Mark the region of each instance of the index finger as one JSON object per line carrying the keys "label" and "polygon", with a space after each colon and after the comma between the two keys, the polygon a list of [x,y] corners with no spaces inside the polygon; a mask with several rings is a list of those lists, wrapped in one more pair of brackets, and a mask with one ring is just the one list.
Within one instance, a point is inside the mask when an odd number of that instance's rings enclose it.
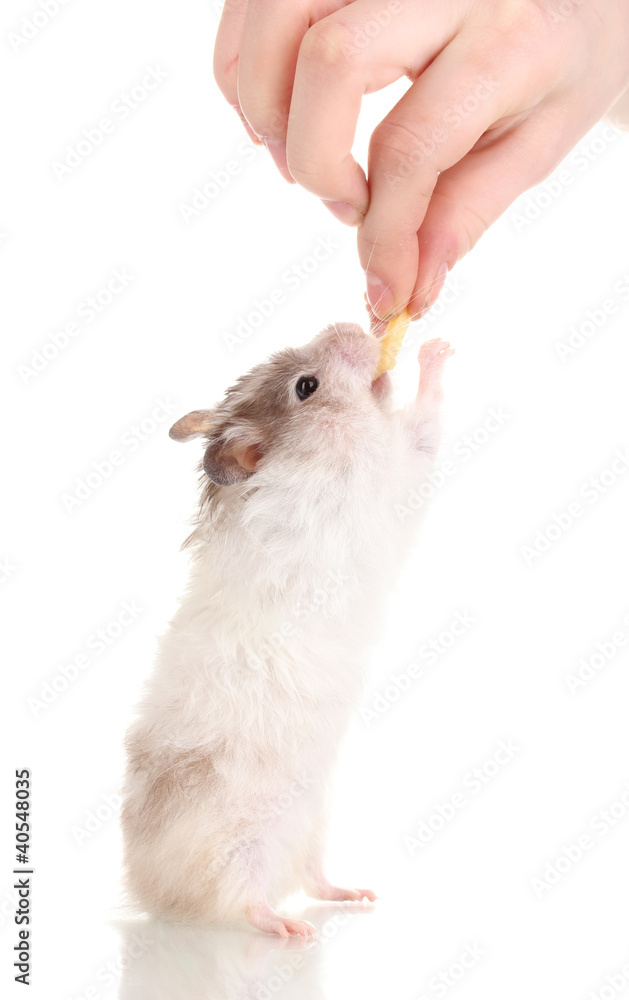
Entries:
{"label": "index finger", "polygon": [[287,159],[292,176],[304,187],[324,200],[345,206],[345,222],[356,225],[362,222],[368,207],[369,192],[364,172],[354,159],[351,152],[363,94],[383,87],[405,75],[409,66],[419,73],[447,40],[453,28],[447,18],[428,9],[418,25],[417,9],[410,10],[397,0],[358,0],[321,20],[308,30],[301,44],[296,70],[287,135]]}
{"label": "index finger", "polygon": [[[511,95],[499,72],[492,73],[493,66],[483,66],[473,44],[455,41],[446,48],[417,80],[374,132],[370,148],[369,176],[371,193],[369,212],[359,234],[359,255],[368,275],[368,292],[371,305],[380,316],[397,313],[410,302],[418,271],[418,234],[440,173],[455,164],[471,150],[488,128],[502,116]],[[445,266],[451,267],[457,256],[454,236],[442,235],[444,259],[436,262],[427,287],[417,291],[429,300],[433,285],[443,278]],[[414,315],[424,305],[422,301],[410,304]]]}

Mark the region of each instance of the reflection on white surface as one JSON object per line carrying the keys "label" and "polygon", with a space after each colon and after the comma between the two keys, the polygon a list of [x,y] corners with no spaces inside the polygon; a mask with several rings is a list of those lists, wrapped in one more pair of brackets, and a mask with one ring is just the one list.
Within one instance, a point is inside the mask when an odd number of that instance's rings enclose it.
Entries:
{"label": "reflection on white surface", "polygon": [[122,939],[121,964],[123,971],[117,1000],[268,1000],[279,995],[285,1000],[324,1000],[329,996],[324,987],[325,955],[331,944],[358,915],[368,917],[371,907],[367,905],[347,906],[331,904],[311,907],[303,913],[318,929],[319,937],[307,941],[296,937],[282,939],[245,928],[199,926],[149,921],[130,921],[116,925]]}

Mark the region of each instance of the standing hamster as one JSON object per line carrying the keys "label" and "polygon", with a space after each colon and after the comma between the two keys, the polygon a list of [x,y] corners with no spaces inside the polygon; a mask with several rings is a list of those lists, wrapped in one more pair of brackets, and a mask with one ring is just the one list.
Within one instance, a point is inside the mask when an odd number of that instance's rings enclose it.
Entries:
{"label": "standing hamster", "polygon": [[422,345],[417,399],[403,411],[391,408],[389,373],[376,378],[379,342],[354,324],[334,324],[302,348],[282,350],[238,380],[214,409],[193,411],[170,428],[175,441],[203,438],[203,479],[196,523],[186,543],[193,557],[188,588],[159,647],[155,668],[128,736],[122,817],[127,891],[135,906],[151,915],[191,921],[226,922],[244,920],[263,931],[281,935],[313,933],[312,924],[280,917],[275,908],[286,895],[301,889],[319,900],[374,900],[371,890],[338,888],[329,884],[322,870],[322,849],[330,775],[343,737],[363,691],[365,652],[378,634],[384,600],[409,545],[417,519],[400,518],[396,510],[431,472],[439,440],[442,368],[452,350],[438,339]]}

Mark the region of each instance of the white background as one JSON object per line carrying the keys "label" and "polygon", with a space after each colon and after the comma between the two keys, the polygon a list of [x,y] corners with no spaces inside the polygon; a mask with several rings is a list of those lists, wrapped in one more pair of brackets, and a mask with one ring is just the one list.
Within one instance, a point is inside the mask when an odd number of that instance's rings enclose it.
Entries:
{"label": "white background", "polygon": [[[134,926],[116,918],[120,852],[114,797],[123,768],[122,739],[154,650],[185,581],[186,559],[178,551],[195,504],[197,448],[173,445],[166,432],[177,415],[215,402],[236,376],[279,346],[304,342],[331,320],[365,320],[354,238],[313,198],[283,182],[262,150],[253,151],[211,79],[211,53],[218,16],[211,4],[71,0],[17,52],[9,39],[39,7],[25,0],[4,0],[0,28],[2,58],[0,267],[4,360],[0,374],[3,435],[0,608],[5,629],[3,759],[5,770],[0,876],[0,975],[14,994],[12,959],[13,771],[28,766],[33,772],[33,996],[47,1000],[204,997],[461,997],[614,997],[628,979],[627,901],[629,808],[618,804],[613,825],[602,833],[600,816],[629,788],[627,644],[629,633],[627,465],[593,501],[588,483],[611,467],[616,449],[628,449],[629,269],[627,182],[629,138],[599,125],[555,175],[555,184],[524,195],[449,277],[445,298],[409,337],[396,373],[403,392],[416,380],[415,352],[422,338],[440,334],[457,348],[446,375],[446,435],[441,461],[451,460],[455,472],[437,492],[374,660],[374,680],[363,706],[381,709],[368,723],[358,710],[343,755],[329,843],[329,876],[341,884],[371,885],[382,898],[372,911],[313,905],[308,915],[323,931],[321,942],[304,953],[252,933]],[[52,165],[108,114],[116,127],[61,180]],[[464,611],[476,621],[434,664],[420,653]],[[143,80],[149,66],[167,75],[123,121],[111,105]],[[368,98],[356,150],[363,161],[368,133],[404,88]],[[81,304],[107,284],[116,268],[133,277],[90,323]],[[126,600],[143,611],[98,655],[89,636],[114,622]],[[122,462],[71,511],[66,497],[115,450]],[[459,791],[466,799],[423,847],[406,841]],[[601,642],[610,657],[574,695],[565,680]],[[233,176],[187,223],[181,209],[230,162]],[[542,552],[525,550],[575,501],[583,513]],[[240,344],[228,338],[275,290],[283,301]],[[39,372],[28,374],[37,354],[73,320],[81,329]],[[562,861],[556,885],[536,883],[583,834],[592,845],[577,862]],[[53,700],[47,687],[83,652],[91,661]],[[562,361],[556,345],[585,324],[583,345]],[[519,748],[506,765],[489,765],[502,739]],[[468,946],[482,954],[455,984],[458,960]],[[309,259],[321,238],[335,245],[315,269]],[[479,765],[488,780],[479,793],[470,788],[469,773]],[[496,431],[483,429],[492,408],[507,415]],[[173,413],[150,417],[160,400],[170,400]],[[409,682],[408,666],[420,661],[424,675]],[[285,272],[297,266],[304,277],[289,284]],[[460,442],[472,435],[471,458]]]}

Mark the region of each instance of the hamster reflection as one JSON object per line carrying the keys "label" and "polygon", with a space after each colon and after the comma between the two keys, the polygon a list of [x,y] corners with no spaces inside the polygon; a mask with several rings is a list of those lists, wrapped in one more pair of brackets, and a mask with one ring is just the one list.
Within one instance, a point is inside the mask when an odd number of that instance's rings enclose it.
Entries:
{"label": "hamster reflection", "polygon": [[342,935],[354,916],[370,913],[372,906],[345,906],[312,906],[304,916],[317,926],[319,937],[308,941],[294,937],[283,939],[243,929],[137,921],[117,925],[122,938],[121,961],[122,973],[118,1000],[275,1000],[327,1000],[322,985],[326,950]]}

